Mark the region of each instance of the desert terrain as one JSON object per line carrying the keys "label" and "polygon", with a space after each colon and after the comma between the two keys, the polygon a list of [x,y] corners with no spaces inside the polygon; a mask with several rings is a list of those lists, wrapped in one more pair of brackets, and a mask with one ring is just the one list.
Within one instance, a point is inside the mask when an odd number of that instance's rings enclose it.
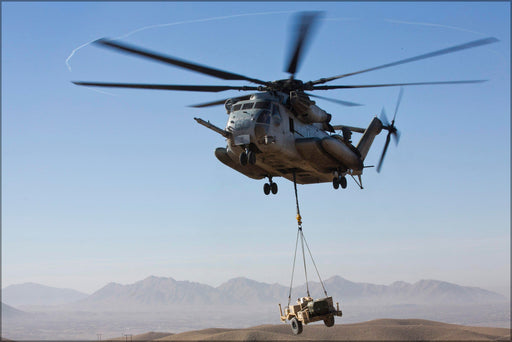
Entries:
{"label": "desert terrain", "polygon": [[[287,324],[275,325],[264,325],[241,329],[224,329],[214,328],[180,333],[176,334],[153,332],[131,336],[132,341],[263,341],[290,341],[294,340],[303,341],[311,340],[334,341],[510,341],[510,329],[502,328],[476,327],[443,323],[434,321],[417,319],[379,319],[366,322],[350,324],[337,324],[331,328],[327,328],[321,324],[312,324],[304,327],[303,333],[299,335],[293,335]],[[124,341],[126,337],[112,338],[111,341]]]}

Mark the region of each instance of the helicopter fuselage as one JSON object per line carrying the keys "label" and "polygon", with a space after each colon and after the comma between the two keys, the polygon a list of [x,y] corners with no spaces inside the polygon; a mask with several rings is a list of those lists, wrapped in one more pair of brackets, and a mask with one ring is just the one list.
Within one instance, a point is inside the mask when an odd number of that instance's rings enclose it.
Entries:
{"label": "helicopter fuselage", "polygon": [[212,129],[226,137],[227,146],[216,148],[215,155],[222,163],[251,178],[258,179],[268,177],[271,185],[273,177],[283,177],[292,181],[295,175],[297,183],[304,184],[331,182],[337,188],[337,184],[346,187],[346,174],[361,176],[364,167],[363,162],[374,137],[381,132],[382,124],[378,118],[374,118],[368,129],[364,130],[363,136],[357,147],[351,144],[350,134],[346,133],[342,136],[334,133],[329,123],[331,116],[317,106],[306,97],[300,102],[293,102],[293,96],[280,92],[262,92],[253,94],[250,98],[239,101],[232,99],[227,100],[225,106],[229,116],[227,124],[224,130],[207,123],[200,119],[195,119],[200,123]]}

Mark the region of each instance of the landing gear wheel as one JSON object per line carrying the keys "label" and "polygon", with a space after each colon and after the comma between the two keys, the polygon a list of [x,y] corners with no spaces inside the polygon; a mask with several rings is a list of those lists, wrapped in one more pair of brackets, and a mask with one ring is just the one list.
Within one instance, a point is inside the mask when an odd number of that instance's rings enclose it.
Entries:
{"label": "landing gear wheel", "polygon": [[334,189],[338,189],[340,184],[339,185],[339,181],[337,177],[334,177],[332,182],[333,184]]}
{"label": "landing gear wheel", "polygon": [[252,151],[248,151],[247,154],[247,160],[250,165],[255,165],[256,161],[256,154]]}
{"label": "landing gear wheel", "polygon": [[335,322],[334,316],[332,315],[330,316],[329,317],[329,318],[324,319],[324,323],[327,327],[331,327],[334,326]]}
{"label": "landing gear wheel", "polygon": [[276,195],[274,194],[277,194],[278,190],[278,187],[276,183],[271,183],[270,186],[272,193],[272,194]]}
{"label": "landing gear wheel", "polygon": [[265,195],[269,195],[271,190],[271,185],[267,183],[265,183],[263,188]]}
{"label": "landing gear wheel", "polygon": [[298,335],[302,333],[303,329],[302,322],[297,320],[296,316],[295,318],[294,316],[290,321],[290,323],[292,331],[295,335]]}
{"label": "landing gear wheel", "polygon": [[239,158],[240,164],[243,166],[247,165],[248,160],[248,156],[246,152],[244,151],[240,154]]}
{"label": "landing gear wheel", "polygon": [[347,181],[346,177],[341,177],[339,181],[340,184],[343,189],[345,189],[347,186]]}

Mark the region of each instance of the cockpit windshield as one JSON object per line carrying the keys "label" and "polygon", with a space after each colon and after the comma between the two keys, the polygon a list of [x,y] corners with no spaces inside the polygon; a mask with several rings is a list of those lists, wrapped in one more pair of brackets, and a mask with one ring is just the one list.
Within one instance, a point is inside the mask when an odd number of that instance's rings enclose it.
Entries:
{"label": "cockpit windshield", "polygon": [[270,109],[271,107],[271,103],[268,101],[264,101],[266,102],[257,102],[256,101],[255,106],[254,108],[263,109]]}
{"label": "cockpit windshield", "polygon": [[255,133],[256,138],[259,140],[263,138],[269,133],[271,117],[272,117],[271,112],[268,110],[262,110],[256,118]]}
{"label": "cockpit windshield", "polygon": [[242,109],[243,110],[252,109],[254,105],[254,103],[252,102],[247,103],[243,104]]}
{"label": "cockpit windshield", "polygon": [[233,105],[231,108],[231,112],[239,111],[239,110],[258,109],[271,109],[271,102],[267,101],[260,101],[258,102],[248,102],[241,104],[241,103]]}

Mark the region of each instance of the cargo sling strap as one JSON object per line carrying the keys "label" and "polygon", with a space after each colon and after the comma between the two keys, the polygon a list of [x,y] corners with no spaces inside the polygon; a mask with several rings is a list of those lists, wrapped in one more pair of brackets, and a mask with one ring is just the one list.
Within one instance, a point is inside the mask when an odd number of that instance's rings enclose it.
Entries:
{"label": "cargo sling strap", "polygon": [[298,243],[300,237],[302,253],[304,269],[306,284],[307,296],[310,297],[309,287],[307,274],[306,261],[304,246],[305,245],[309,253],[311,259],[314,266],[324,293],[326,297],[328,296],[322,280],[319,273],[311,252],[309,247],[304,236],[302,228],[302,218],[301,218],[297,191],[296,174],[294,170],[293,175],[294,189],[295,195],[297,215],[296,217],[298,225],[294,256],[292,270],[288,301],[288,307],[291,301],[291,296],[296,259]]}

